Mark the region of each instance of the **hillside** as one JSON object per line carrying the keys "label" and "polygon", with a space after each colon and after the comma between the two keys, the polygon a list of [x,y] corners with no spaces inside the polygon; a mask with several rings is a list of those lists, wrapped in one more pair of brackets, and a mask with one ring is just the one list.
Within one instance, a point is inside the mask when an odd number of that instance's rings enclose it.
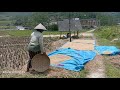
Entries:
{"label": "hillside", "polygon": [[103,26],[99,28],[94,32],[97,38],[98,38],[102,41],[100,42],[103,43],[105,45],[114,45],[118,47],[120,47],[120,26],[116,26],[118,25],[114,26]]}
{"label": "hillside", "polygon": [[0,12],[0,20],[8,20],[12,17],[17,16],[27,16],[32,15],[32,12]]}
{"label": "hillside", "polygon": [[31,15],[33,13],[31,12],[0,12],[0,16],[17,16],[15,15],[22,16]]}

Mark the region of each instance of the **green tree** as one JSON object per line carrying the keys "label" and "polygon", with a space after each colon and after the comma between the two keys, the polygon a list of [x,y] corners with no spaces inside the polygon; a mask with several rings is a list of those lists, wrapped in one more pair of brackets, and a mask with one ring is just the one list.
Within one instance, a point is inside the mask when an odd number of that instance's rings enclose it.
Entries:
{"label": "green tree", "polygon": [[48,30],[53,31],[58,31],[58,25],[54,24],[52,26],[51,24],[48,28]]}

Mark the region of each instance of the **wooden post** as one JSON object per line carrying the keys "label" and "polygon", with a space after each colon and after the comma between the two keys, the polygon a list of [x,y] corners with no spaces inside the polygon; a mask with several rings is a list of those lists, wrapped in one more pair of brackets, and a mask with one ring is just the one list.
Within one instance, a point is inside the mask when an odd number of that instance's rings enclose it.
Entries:
{"label": "wooden post", "polygon": [[75,30],[74,32],[74,37],[75,35]]}
{"label": "wooden post", "polygon": [[78,38],[79,31],[77,31],[77,36]]}
{"label": "wooden post", "polygon": [[51,33],[49,31],[49,37],[51,40]]}
{"label": "wooden post", "polygon": [[62,32],[60,32],[60,38],[61,40],[61,36]]}
{"label": "wooden post", "polygon": [[69,11],[69,27],[70,39],[70,43],[71,41],[71,30],[70,32],[71,27],[70,18],[71,20],[70,13]]}

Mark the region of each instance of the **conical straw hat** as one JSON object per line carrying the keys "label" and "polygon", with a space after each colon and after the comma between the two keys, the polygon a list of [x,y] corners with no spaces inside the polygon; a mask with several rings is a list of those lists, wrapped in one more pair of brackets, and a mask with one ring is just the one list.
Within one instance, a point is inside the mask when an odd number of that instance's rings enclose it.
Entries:
{"label": "conical straw hat", "polygon": [[38,29],[47,30],[41,23],[37,25],[34,29]]}
{"label": "conical straw hat", "polygon": [[31,62],[32,66],[33,69],[38,72],[43,72],[47,70],[48,68],[49,70],[50,64],[50,60],[48,56],[44,54],[38,54],[34,56]]}

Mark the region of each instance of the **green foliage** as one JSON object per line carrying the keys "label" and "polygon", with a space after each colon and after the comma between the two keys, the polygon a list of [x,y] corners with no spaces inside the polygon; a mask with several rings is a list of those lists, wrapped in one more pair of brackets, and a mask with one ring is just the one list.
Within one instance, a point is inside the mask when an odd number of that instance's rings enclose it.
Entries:
{"label": "green foliage", "polygon": [[27,26],[29,22],[29,17],[27,16],[17,16],[13,18],[13,20],[17,20],[13,22],[14,25],[19,26],[20,25]]}
{"label": "green foliage", "polygon": [[0,26],[5,26],[6,25],[11,24],[12,21],[0,21]]}
{"label": "green foliage", "polygon": [[[33,30],[3,30],[5,31],[0,31],[0,35],[2,33],[3,34],[13,36],[21,36],[19,37],[26,36],[30,36]],[[45,31],[44,30],[43,35],[60,35],[60,32],[58,31]],[[67,34],[69,32],[64,32],[61,34]]]}
{"label": "green foliage", "polygon": [[50,22],[55,21],[61,20],[64,19],[69,18],[69,14],[70,14],[70,18],[74,18],[76,17],[82,19],[88,19],[95,18],[99,20],[100,20],[100,22],[102,26],[109,25],[114,25],[118,22],[115,21],[119,18],[120,13],[106,12],[35,12],[31,13],[31,15],[29,15],[23,16],[19,15],[12,19],[17,21],[13,24],[15,25],[19,25],[28,26],[33,28],[34,27],[40,23],[41,23],[47,27],[48,27]]}
{"label": "green foliage", "polygon": [[22,36],[20,37],[26,36],[30,36],[32,32],[32,30],[22,30],[24,31],[18,30],[10,30],[12,31],[9,30],[4,31],[9,35],[12,36]]}
{"label": "green foliage", "polygon": [[[116,46],[118,48],[120,48],[120,41],[115,42],[111,42],[111,40],[115,38],[119,38],[120,36],[119,37],[120,33],[120,26],[103,26],[105,27],[101,27],[94,32],[94,34],[97,38],[98,45],[114,46]],[[113,63],[109,62],[112,61],[108,58],[110,57],[104,56],[105,69],[105,73],[107,78],[119,78],[120,76],[120,72],[119,68],[115,67]]]}
{"label": "green foliage", "polygon": [[58,31],[58,25],[54,24],[53,25],[49,25],[48,30],[53,31]]}
{"label": "green foliage", "polygon": [[113,20],[115,19],[113,16],[109,15],[102,15],[100,14],[95,17],[101,21],[101,25],[103,26],[108,25],[115,25],[117,23]]}
{"label": "green foliage", "polygon": [[99,38],[103,38],[106,39],[111,40],[115,38],[119,38],[120,30],[120,26],[104,26],[99,28],[93,33],[96,33]]}
{"label": "green foliage", "polygon": [[116,44],[114,43],[113,43],[108,40],[103,38],[98,38],[100,39],[97,39],[98,44],[102,46],[105,46],[103,45],[108,46],[114,46]]}
{"label": "green foliage", "polygon": [[16,27],[14,26],[0,26],[0,29],[16,29]]}
{"label": "green foliage", "polygon": [[42,25],[47,25],[45,24],[49,22],[49,18],[48,17],[45,13],[35,12],[30,16],[17,16],[12,19],[17,21],[14,22],[14,25],[19,25],[31,27],[33,28],[40,23],[44,24]]}
{"label": "green foliage", "polygon": [[120,45],[120,41],[119,40],[115,42],[111,42],[112,40],[116,38],[120,38],[120,26],[105,26],[101,27],[98,29],[94,31],[95,36],[99,39],[98,40],[99,45],[113,45],[118,47],[119,49]]}
{"label": "green foliage", "polygon": [[105,62],[105,66],[106,72],[105,72],[107,77],[110,78],[119,78],[120,76],[120,72],[119,68],[114,67],[112,63],[111,64],[109,60],[105,60],[107,61],[103,61]]}

